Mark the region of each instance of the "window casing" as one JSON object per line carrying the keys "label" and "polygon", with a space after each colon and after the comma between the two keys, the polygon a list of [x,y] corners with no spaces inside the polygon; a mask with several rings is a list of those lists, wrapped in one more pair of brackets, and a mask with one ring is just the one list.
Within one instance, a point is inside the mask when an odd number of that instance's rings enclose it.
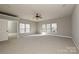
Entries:
{"label": "window casing", "polygon": [[57,24],[55,23],[51,23],[53,24],[42,24],[42,32],[46,32],[49,33],[53,32],[57,32]]}
{"label": "window casing", "polygon": [[57,25],[58,24],[54,23],[52,25],[52,32],[57,32]]}
{"label": "window casing", "polygon": [[47,31],[48,33],[51,32],[51,24],[47,24]]}
{"label": "window casing", "polygon": [[20,33],[25,33],[25,24],[21,23],[20,24]]}
{"label": "window casing", "polygon": [[28,24],[20,23],[20,33],[30,33],[30,28],[31,30],[30,24]]}
{"label": "window casing", "polygon": [[30,25],[31,24],[25,24],[26,29],[25,30],[26,33],[30,33],[30,28],[31,30]]}

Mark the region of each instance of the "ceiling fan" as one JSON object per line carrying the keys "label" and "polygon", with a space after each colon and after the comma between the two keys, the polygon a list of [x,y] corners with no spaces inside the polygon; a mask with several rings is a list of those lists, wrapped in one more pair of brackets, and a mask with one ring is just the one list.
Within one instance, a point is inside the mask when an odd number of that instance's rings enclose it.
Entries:
{"label": "ceiling fan", "polygon": [[42,19],[42,18],[41,14],[37,13],[36,13],[34,17],[36,20]]}

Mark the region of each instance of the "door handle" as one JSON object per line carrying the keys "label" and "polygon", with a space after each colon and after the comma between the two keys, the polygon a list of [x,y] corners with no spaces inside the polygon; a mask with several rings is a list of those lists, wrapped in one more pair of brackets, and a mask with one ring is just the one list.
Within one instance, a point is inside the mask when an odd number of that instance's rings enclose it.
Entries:
{"label": "door handle", "polygon": [[8,30],[5,31],[8,32]]}

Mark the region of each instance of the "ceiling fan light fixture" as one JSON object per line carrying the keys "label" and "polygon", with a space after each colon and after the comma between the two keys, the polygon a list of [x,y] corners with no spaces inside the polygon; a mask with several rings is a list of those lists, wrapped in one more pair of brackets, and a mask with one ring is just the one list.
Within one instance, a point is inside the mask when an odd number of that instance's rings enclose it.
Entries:
{"label": "ceiling fan light fixture", "polygon": [[37,21],[38,20],[42,18],[40,14],[36,13],[35,17]]}

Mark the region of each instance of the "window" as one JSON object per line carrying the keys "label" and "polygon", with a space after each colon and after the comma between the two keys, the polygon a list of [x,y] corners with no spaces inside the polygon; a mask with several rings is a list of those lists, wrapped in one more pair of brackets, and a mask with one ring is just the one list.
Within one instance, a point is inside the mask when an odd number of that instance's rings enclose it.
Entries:
{"label": "window", "polygon": [[47,24],[47,32],[51,32],[51,24]]}
{"label": "window", "polygon": [[25,31],[25,24],[21,23],[20,24],[20,33],[24,33]]}
{"label": "window", "polygon": [[52,25],[52,32],[57,32],[57,25],[58,24],[54,23]]}
{"label": "window", "polygon": [[25,28],[26,33],[29,33],[30,31],[30,24],[26,24],[26,30]]}
{"label": "window", "polygon": [[42,24],[42,32],[47,32],[48,33],[53,32],[57,32],[57,24],[55,23],[51,23],[53,24]]}
{"label": "window", "polygon": [[20,23],[20,33],[29,33],[30,31],[30,24],[26,24]]}

